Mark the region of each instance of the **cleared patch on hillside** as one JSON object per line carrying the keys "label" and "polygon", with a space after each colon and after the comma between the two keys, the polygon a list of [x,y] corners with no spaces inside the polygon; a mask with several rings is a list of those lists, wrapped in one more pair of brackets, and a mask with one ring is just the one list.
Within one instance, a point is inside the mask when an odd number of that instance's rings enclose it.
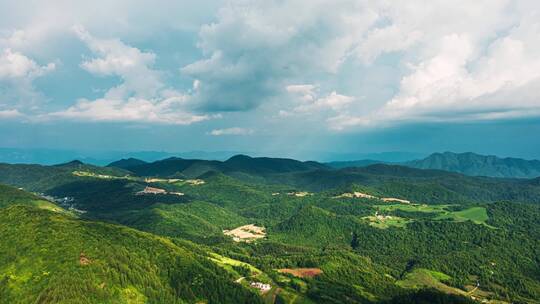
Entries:
{"label": "cleared patch on hillside", "polygon": [[464,296],[483,303],[507,303],[502,301],[490,300],[493,294],[481,289],[479,284],[477,283],[473,285],[467,285],[465,290],[450,286],[445,283],[451,279],[451,277],[443,273],[427,269],[419,268],[408,273],[400,280],[396,282],[397,285],[408,289],[417,289],[432,288],[445,293]]}
{"label": "cleared patch on hillside", "polygon": [[354,191],[356,192],[348,193],[344,193],[340,195],[333,197],[336,198],[361,198],[374,199],[378,199],[377,197],[365,193]]}
{"label": "cleared patch on hillside", "polygon": [[451,219],[458,222],[465,221],[469,220],[475,222],[473,223],[481,224],[485,223],[489,218],[486,209],[483,207],[473,207],[463,210],[449,213],[438,216],[436,219]]}
{"label": "cleared patch on hillside", "polygon": [[407,273],[402,280],[397,281],[396,284],[404,288],[417,289],[426,288],[433,288],[450,294],[465,295],[465,291],[449,286],[443,283],[451,279],[449,276],[443,273],[426,269],[418,268],[420,269],[415,269],[411,272]]}
{"label": "cleared patch on hillside", "polygon": [[251,225],[246,225],[238,227],[232,230],[222,230],[225,235],[233,237],[233,240],[237,242],[251,242],[257,239],[261,239],[266,236],[265,227],[259,227],[253,224],[249,224]]}
{"label": "cleared patch on hillside", "polygon": [[368,216],[361,218],[369,222],[370,225],[377,228],[384,229],[391,227],[395,227],[402,228],[406,226],[406,224],[412,222],[412,220],[396,216],[384,215],[377,214],[373,216]]}
{"label": "cleared patch on hillside", "polygon": [[423,213],[429,213],[433,214],[433,220],[451,220],[458,222],[471,221],[476,224],[482,224],[486,225],[485,223],[489,218],[486,209],[483,207],[471,207],[463,210],[455,211],[451,210],[452,205],[436,205],[414,204],[393,204],[391,205],[379,205],[375,206],[380,212],[390,212],[398,210],[412,213],[416,212]]}
{"label": "cleared patch on hillside", "polygon": [[287,268],[283,269],[279,269],[278,272],[283,273],[291,274],[292,275],[300,278],[313,277],[322,274],[323,271],[319,268],[295,268],[293,269]]}
{"label": "cleared patch on hillside", "polygon": [[127,175],[121,176],[102,174],[97,173],[88,171],[73,171],[72,174],[79,177],[83,177],[100,179],[109,180],[126,180],[138,182],[143,182],[149,184],[161,183],[162,184],[173,184],[177,186],[189,185],[194,186],[201,185],[205,184],[205,181],[201,179],[185,179],[171,178],[173,179],[165,178],[146,178],[134,176]]}
{"label": "cleared patch on hillside", "polygon": [[[211,260],[232,274],[237,276],[241,276],[232,267],[244,267],[250,270],[252,276],[260,275],[263,272],[250,264],[214,253],[210,253],[210,260]],[[237,279],[238,283],[242,281]]]}
{"label": "cleared patch on hillside", "polygon": [[379,200],[383,202],[392,203],[410,204],[412,202],[411,201],[399,198],[387,197],[379,197],[361,192],[356,191],[351,193],[347,192],[340,195],[335,196],[332,198],[355,198],[374,199]]}

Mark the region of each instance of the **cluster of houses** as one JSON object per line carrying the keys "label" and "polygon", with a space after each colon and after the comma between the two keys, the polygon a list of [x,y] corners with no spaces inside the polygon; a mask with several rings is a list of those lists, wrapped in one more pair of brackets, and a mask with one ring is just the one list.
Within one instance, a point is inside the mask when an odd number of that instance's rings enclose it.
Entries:
{"label": "cluster of houses", "polygon": [[266,284],[261,282],[251,282],[250,285],[250,287],[258,289],[262,292],[265,292],[270,290],[271,289],[271,285],[270,284]]}
{"label": "cluster of houses", "polygon": [[87,212],[87,211],[79,209],[76,208],[75,199],[72,197],[60,197],[60,198],[48,195],[46,195],[42,193],[36,193],[37,195],[46,200],[56,203],[64,208],[68,210],[76,213],[83,214]]}

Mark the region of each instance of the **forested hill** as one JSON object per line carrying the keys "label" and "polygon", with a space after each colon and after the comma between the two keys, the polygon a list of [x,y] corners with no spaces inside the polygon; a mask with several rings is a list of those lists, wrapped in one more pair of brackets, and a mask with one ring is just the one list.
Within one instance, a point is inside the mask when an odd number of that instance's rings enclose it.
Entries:
{"label": "forested hill", "polygon": [[[236,156],[225,162],[200,162],[196,160],[170,159],[147,165],[129,160],[142,169],[140,175],[127,168],[90,166],[76,161],[54,166],[0,164],[0,182],[13,185],[0,187],[0,303],[130,303],[141,304],[182,303],[259,303],[272,304],[357,303],[533,303],[540,298],[539,256],[540,179],[519,179],[476,177],[439,170],[425,170],[393,165],[377,164],[361,168],[329,169],[316,163],[282,159],[255,158]],[[20,187],[37,193],[31,193],[13,187]]]}
{"label": "forested hill", "polygon": [[421,169],[437,169],[462,173],[467,175],[480,176],[502,177],[525,178],[532,178],[540,176],[540,161],[536,160],[527,160],[516,158],[501,158],[494,156],[486,156],[473,153],[458,153],[447,152],[443,153],[435,153],[422,160],[417,160],[404,163],[403,165]]}
{"label": "forested hill", "polygon": [[315,162],[304,162],[291,159],[259,157],[251,157],[244,155],[236,155],[225,161],[206,160],[194,159],[186,159],[174,157],[149,163],[134,159],[123,160],[109,164],[108,167],[115,167],[128,170],[138,175],[147,176],[180,176],[195,177],[210,171],[214,171],[226,173],[239,173],[257,175],[263,174],[282,173],[313,170],[318,169],[331,169],[325,165]]}
{"label": "forested hill", "polygon": [[405,166],[420,169],[434,169],[460,173],[471,176],[481,176],[511,178],[534,178],[540,176],[540,161],[536,160],[528,160],[516,158],[501,158],[491,155],[489,156],[476,154],[470,152],[464,153],[443,152],[445,153],[435,153],[423,159],[414,160],[405,162],[393,163],[375,160],[364,160],[335,162],[327,163],[328,166],[338,169],[350,167],[364,167],[376,164],[391,164]]}
{"label": "forested hill", "polygon": [[102,223],[83,221],[66,214],[28,206],[14,205],[0,209],[0,234],[2,238],[0,245],[0,303],[191,303],[262,303],[261,299],[253,292],[232,281],[228,273],[204,256],[174,244],[166,239],[124,227]]}

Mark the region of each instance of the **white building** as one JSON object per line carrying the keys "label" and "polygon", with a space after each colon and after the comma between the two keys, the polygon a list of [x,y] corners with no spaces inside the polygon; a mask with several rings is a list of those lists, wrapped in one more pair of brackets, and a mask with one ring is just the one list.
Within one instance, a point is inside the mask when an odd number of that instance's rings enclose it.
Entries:
{"label": "white building", "polygon": [[267,291],[271,289],[271,285],[270,284],[266,284],[261,282],[251,282],[250,285],[252,288],[256,288],[262,291],[263,292]]}

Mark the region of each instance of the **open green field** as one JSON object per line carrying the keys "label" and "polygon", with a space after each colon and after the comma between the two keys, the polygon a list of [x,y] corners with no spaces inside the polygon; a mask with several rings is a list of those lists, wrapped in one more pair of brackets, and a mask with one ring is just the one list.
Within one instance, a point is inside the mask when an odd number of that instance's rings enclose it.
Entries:
{"label": "open green field", "polygon": [[412,220],[400,217],[380,218],[379,218],[375,216],[366,216],[368,217],[363,217],[363,219],[367,220],[371,226],[382,229],[385,229],[390,227],[394,227],[403,228],[405,227],[407,223],[412,222]]}
{"label": "open green field", "polygon": [[451,205],[431,205],[409,204],[393,204],[391,205],[375,205],[376,208],[382,211],[389,211],[400,210],[408,212],[418,212],[435,213],[439,213],[446,212],[446,209]]}
{"label": "open green field", "polygon": [[451,287],[443,283],[447,281],[452,278],[444,273],[420,268],[408,273],[404,276],[402,280],[399,280],[396,284],[403,287],[408,288],[412,288],[416,289],[428,287],[443,291],[447,293],[459,294],[463,294],[464,292],[456,288]]}
{"label": "open green field", "polygon": [[452,212],[441,215],[436,218],[440,220],[447,219],[451,219],[458,222],[465,221],[469,220],[475,223],[480,224],[485,223],[489,218],[486,209],[483,207],[473,207],[460,211]]}
{"label": "open green field", "polygon": [[[485,207],[472,207],[458,211],[453,211],[449,210],[452,205],[425,205],[411,204],[407,205],[401,204],[397,204],[393,205],[380,205],[374,206],[379,210],[389,212],[398,210],[413,213],[419,212],[424,213],[431,213],[435,215],[434,220],[451,220],[457,222],[471,221],[477,224],[484,224],[489,218]],[[398,217],[395,218],[398,225],[393,224],[395,227],[401,225],[404,221]],[[392,219],[384,221],[391,225]]]}

